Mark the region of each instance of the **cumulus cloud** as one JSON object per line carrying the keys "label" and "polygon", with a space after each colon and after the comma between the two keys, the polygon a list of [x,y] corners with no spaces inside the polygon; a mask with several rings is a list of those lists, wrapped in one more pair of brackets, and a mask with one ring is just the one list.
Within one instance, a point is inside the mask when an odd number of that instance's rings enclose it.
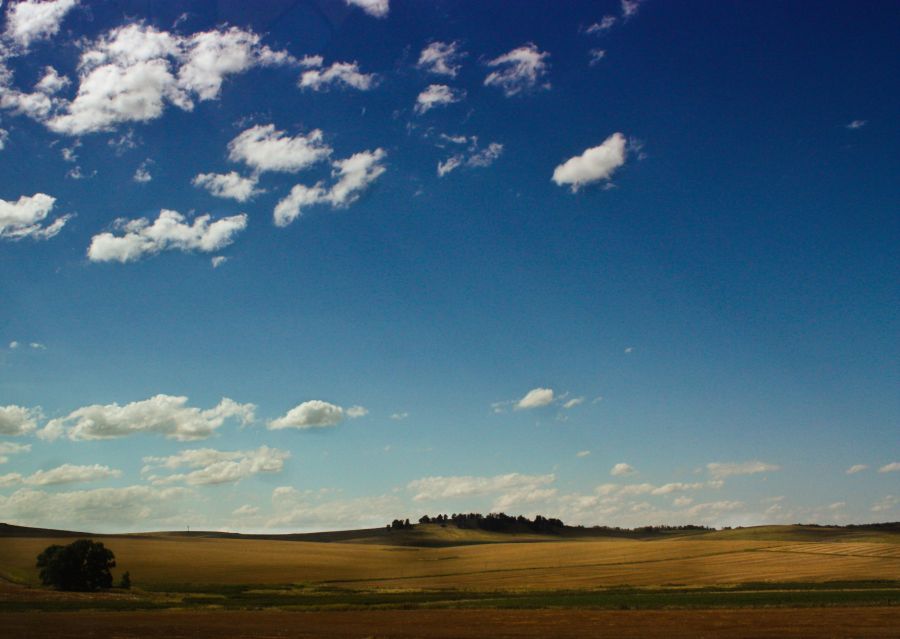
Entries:
{"label": "cumulus cloud", "polygon": [[241,480],[260,473],[278,473],[283,469],[284,461],[291,456],[288,451],[262,446],[256,450],[234,451],[221,451],[209,448],[184,450],[174,455],[163,457],[143,457],[144,465],[142,473],[151,473],[158,468],[174,470],[181,468],[193,469],[186,473],[176,473],[162,476],[151,474],[146,478],[156,485],[182,482],[192,485],[207,485],[237,482]]}
{"label": "cumulus cloud", "polygon": [[5,147],[9,137],[9,133],[8,130],[0,128],[0,150],[3,150]]}
{"label": "cumulus cloud", "polygon": [[423,114],[433,108],[458,102],[465,98],[466,92],[462,89],[456,89],[440,84],[432,84],[424,90],[418,95],[414,109],[416,113]]}
{"label": "cumulus cloud", "polygon": [[56,198],[43,193],[37,193],[32,196],[22,196],[16,201],[8,201],[0,199],[0,239],[6,239],[17,240],[27,238],[38,240],[51,238],[58,234],[71,217],[71,215],[63,215],[51,221],[47,219],[55,204]]}
{"label": "cumulus cloud", "polygon": [[260,511],[259,507],[253,506],[249,504],[245,504],[235,509],[231,514],[235,517],[251,517],[257,515]]}
{"label": "cumulus cloud", "polygon": [[421,52],[417,64],[418,68],[432,74],[456,77],[460,67],[458,61],[468,54],[460,50],[459,43],[455,41],[450,43],[435,41],[426,46]]}
{"label": "cumulus cloud", "polygon": [[585,401],[585,397],[576,397],[571,399],[570,399],[563,404],[563,408],[567,409],[571,409],[581,404]]}
{"label": "cumulus cloud", "polygon": [[146,183],[152,181],[152,175],[150,172],[149,168],[152,163],[152,160],[146,159],[138,166],[133,176],[133,181],[140,183]]}
{"label": "cumulus cloud", "polygon": [[[19,444],[11,442],[0,442],[0,464],[5,463],[9,461],[9,455],[18,454],[28,452],[32,449],[30,444]],[[0,407],[0,433],[2,430],[2,407]]]}
{"label": "cumulus cloud", "polygon": [[576,453],[576,457],[581,458],[587,457],[591,454],[591,450],[581,450],[583,451],[579,451]]}
{"label": "cumulus cloud", "polygon": [[780,466],[756,460],[744,462],[715,462],[707,464],[706,468],[711,476],[717,479],[723,479],[730,476],[747,475],[768,472],[772,472],[780,470]]}
{"label": "cumulus cloud", "polygon": [[57,71],[52,66],[46,66],[44,74],[34,87],[36,91],[49,95],[55,94],[67,86],[71,83],[70,79],[64,76],[59,75]]}
{"label": "cumulus cloud", "polygon": [[24,525],[72,527],[76,524],[87,523],[93,525],[130,525],[151,520],[160,520],[184,513],[183,500],[191,493],[187,489],[179,487],[160,489],[148,486],[131,486],[122,488],[104,488],[89,490],[50,493],[25,487],[8,496],[0,496],[0,520],[13,521]]}
{"label": "cumulus cloud", "polygon": [[214,269],[219,267],[227,261],[227,257],[223,256],[215,256],[211,258],[211,264]]}
{"label": "cumulus cloud", "polygon": [[626,463],[616,463],[610,471],[610,475],[615,476],[627,476],[635,474],[637,471],[630,465]]}
{"label": "cumulus cloud", "polygon": [[316,91],[325,91],[334,86],[341,88],[351,88],[363,91],[367,91],[375,87],[379,81],[376,74],[361,73],[357,62],[335,62],[330,66],[323,69],[312,69],[302,72],[298,84],[299,88],[310,89]]}
{"label": "cumulus cloud", "polygon": [[[41,413],[39,409],[31,409],[15,405],[8,405],[6,406],[0,406],[0,435],[15,436],[26,435],[34,431],[37,427],[37,420],[41,418]],[[17,341],[12,343],[18,345]]]}
{"label": "cumulus cloud", "polygon": [[858,473],[866,470],[870,467],[865,464],[855,464],[848,468],[844,473],[849,475]]}
{"label": "cumulus cloud", "polygon": [[300,184],[294,186],[289,194],[277,203],[273,213],[274,222],[278,226],[287,226],[302,214],[304,207],[325,203],[333,208],[344,208],[355,202],[366,189],[386,171],[382,161],[386,156],[386,152],[379,148],[372,151],[359,152],[344,160],[338,160],[332,163],[332,178],[336,180],[332,186],[327,189],[322,181],[311,187]]}
{"label": "cumulus cloud", "polygon": [[271,431],[290,428],[299,429],[327,428],[336,426],[346,418],[357,418],[365,415],[368,411],[364,407],[356,406],[345,409],[343,407],[320,400],[309,400],[294,407],[283,416],[269,422],[268,427]]}
{"label": "cumulus cloud", "polygon": [[554,390],[547,388],[536,388],[531,390],[524,396],[516,402],[515,407],[516,410],[531,409],[546,406],[550,404],[554,401]]}
{"label": "cumulus cloud", "polygon": [[6,28],[3,35],[26,50],[33,42],[51,38],[59,32],[60,26],[67,13],[78,5],[78,0],[23,0],[9,4],[6,14]]}
{"label": "cumulus cloud", "polygon": [[321,130],[316,129],[305,135],[289,136],[283,131],[277,130],[273,124],[254,126],[242,132],[228,144],[229,160],[236,162],[243,162],[259,173],[271,171],[294,173],[307,168],[328,158],[333,150],[323,142],[323,134]]}
{"label": "cumulus cloud", "polygon": [[168,250],[213,252],[231,244],[235,236],[247,226],[247,215],[243,214],[222,218],[213,222],[208,214],[196,217],[190,225],[184,216],[176,211],[162,209],[158,218],[151,223],[146,217],[132,220],[122,219],[116,221],[115,226],[122,235],[106,232],[93,236],[87,253],[89,260],[96,262],[116,261],[124,263],[133,261]]}
{"label": "cumulus cloud", "polygon": [[296,60],[287,53],[274,51],[261,44],[259,35],[235,27],[219,29],[182,36],[139,23],[132,23],[112,30],[86,46],[79,63],[79,87],[74,100],[57,104],[52,115],[45,113],[40,117],[50,129],[58,133],[74,135],[110,130],[125,122],[146,122],[161,116],[167,103],[187,111],[192,110],[195,102],[218,99],[224,80],[229,76],[245,72],[253,67],[294,64]]}
{"label": "cumulus cloud", "polygon": [[867,120],[861,120],[857,119],[852,121],[846,125],[846,128],[852,130],[857,130],[863,128],[867,124]]}
{"label": "cumulus cloud", "polygon": [[[122,471],[98,464],[88,465],[74,465],[69,463],[47,470],[39,470],[28,476],[19,476],[18,483],[34,486],[40,486],[97,481],[98,480],[121,476]],[[6,476],[9,483],[10,476]]]}
{"label": "cumulus cloud", "polygon": [[879,468],[879,473],[896,472],[900,471],[900,462],[891,462]]}
{"label": "cumulus cloud", "polygon": [[345,0],[348,6],[357,6],[370,16],[378,18],[385,18],[389,12],[389,0]]}
{"label": "cumulus cloud", "polygon": [[[546,60],[550,53],[542,52],[531,42],[487,62],[488,66],[497,69],[488,74],[484,81],[484,86],[495,86],[501,89],[506,97],[510,97],[533,91],[549,70],[549,64]],[[540,88],[550,89],[549,83],[544,83]]]}
{"label": "cumulus cloud", "polygon": [[437,175],[442,177],[460,167],[471,168],[485,168],[494,163],[501,156],[504,146],[494,141],[487,146],[480,149],[476,135],[469,138],[463,136],[455,137],[443,136],[443,139],[459,144],[469,143],[467,152],[454,154],[437,165]]}
{"label": "cumulus cloud", "polygon": [[614,172],[625,163],[626,155],[626,139],[622,133],[616,132],[599,145],[585,150],[581,155],[573,157],[555,168],[552,179],[558,186],[570,185],[572,192],[576,192],[585,185],[602,180],[609,180]]}
{"label": "cumulus cloud", "polygon": [[555,474],[537,475],[528,475],[517,473],[492,476],[493,477],[475,476],[435,476],[418,479],[407,484],[407,490],[414,492],[413,501],[420,501],[457,498],[484,495],[501,492],[507,493],[513,491],[534,491],[555,481]]}
{"label": "cumulus cloud", "polygon": [[257,189],[258,179],[255,175],[250,177],[243,177],[234,170],[226,174],[206,173],[198,174],[192,181],[193,186],[204,188],[215,197],[233,199],[239,202],[244,202],[264,191]]}
{"label": "cumulus cloud", "polygon": [[210,437],[228,418],[234,418],[244,425],[253,421],[255,408],[253,404],[240,404],[228,398],[223,398],[215,408],[204,410],[187,405],[188,397],[159,394],[150,398],[120,406],[116,404],[86,406],[75,410],[65,417],[51,420],[38,434],[45,439],[53,440],[61,436],[66,436],[72,440],[96,440],[117,438],[140,433],[157,434],[180,441],[200,440]]}

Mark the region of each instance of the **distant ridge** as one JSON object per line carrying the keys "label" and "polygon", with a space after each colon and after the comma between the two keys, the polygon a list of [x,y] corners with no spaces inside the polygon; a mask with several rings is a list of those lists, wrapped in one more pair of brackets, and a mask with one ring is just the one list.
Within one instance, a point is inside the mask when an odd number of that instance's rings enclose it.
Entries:
{"label": "distant ridge", "polygon": [[604,538],[649,541],[682,538],[701,540],[737,540],[830,541],[877,541],[900,542],[900,521],[842,526],[828,526],[813,524],[771,525],[721,529],[648,527],[631,530],[618,528],[564,526],[548,533],[513,531],[491,531],[434,523],[415,524],[398,530],[386,527],[306,533],[243,533],[220,531],[167,531],[123,533],[95,533],[23,526],[0,523],[0,538],[67,538],[86,537],[109,538],[200,539],[260,540],[267,541],[370,544],[394,546],[429,547],[441,547],[503,543],[545,542]]}

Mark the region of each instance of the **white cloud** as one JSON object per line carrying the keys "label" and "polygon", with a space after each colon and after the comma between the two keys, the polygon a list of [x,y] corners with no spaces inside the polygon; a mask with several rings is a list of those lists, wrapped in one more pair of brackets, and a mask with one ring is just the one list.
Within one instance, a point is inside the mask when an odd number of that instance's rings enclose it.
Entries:
{"label": "white cloud", "polygon": [[257,34],[234,27],[224,30],[218,30],[197,33],[183,39],[180,43],[183,49],[181,56],[183,63],[178,72],[178,87],[195,94],[202,101],[219,98],[222,84],[226,76],[244,72],[255,66],[271,66],[294,63],[294,58],[285,52],[275,52],[265,46],[260,46],[260,38]]}
{"label": "white cloud", "polygon": [[460,155],[454,155],[441,162],[438,163],[437,168],[437,173],[440,178],[453,171],[464,164],[464,158]]}
{"label": "white cloud", "polygon": [[53,95],[69,85],[71,82],[69,78],[59,75],[57,71],[51,66],[46,66],[44,75],[34,87],[36,91],[49,95]]}
{"label": "white cloud", "polygon": [[271,431],[290,428],[299,429],[324,428],[333,427],[342,422],[345,418],[357,418],[363,416],[368,412],[365,408],[358,406],[351,407],[345,410],[343,407],[320,400],[309,400],[294,407],[283,416],[269,422],[268,427]]}
{"label": "white cloud", "polygon": [[846,124],[846,128],[851,130],[855,130],[863,128],[867,124],[867,120],[857,120],[859,119],[851,121],[847,126]]}
{"label": "white cloud", "polygon": [[362,417],[367,415],[369,411],[364,407],[356,405],[358,406],[352,406],[346,409],[346,413],[347,417],[351,418],[357,418]]}
{"label": "white cloud", "polygon": [[292,487],[282,486],[273,490],[272,499],[274,514],[267,522],[268,528],[289,528],[294,530],[298,528],[339,529],[383,526],[386,520],[404,516],[404,508],[397,497],[388,495],[345,499],[336,499],[328,500],[329,491],[301,491]]}
{"label": "white cloud", "polygon": [[858,473],[866,470],[870,467],[865,464],[855,464],[848,468],[844,473],[849,475]]}
{"label": "white cloud", "polygon": [[133,181],[140,183],[146,183],[152,181],[152,175],[149,170],[150,165],[153,163],[151,159],[146,159],[138,166],[133,176]]}
{"label": "white cloud", "polygon": [[0,150],[4,149],[9,138],[9,134],[8,130],[0,128]]}
{"label": "white cloud", "polygon": [[232,511],[232,516],[237,517],[251,517],[257,515],[260,511],[259,507],[253,506],[249,504],[245,504]]}
{"label": "white cloud", "polygon": [[615,476],[627,476],[635,474],[637,471],[630,465],[626,463],[616,463],[610,471],[610,475]]}
{"label": "white cloud", "polygon": [[215,256],[211,258],[211,264],[214,269],[217,268],[226,262],[228,258],[224,256]]}
{"label": "white cloud", "polygon": [[438,162],[437,171],[438,176],[442,177],[460,167],[473,168],[485,168],[494,163],[501,155],[504,148],[502,144],[495,142],[490,143],[487,147],[479,148],[477,137],[473,136],[470,140],[464,136],[460,138],[451,138],[445,135],[444,138],[455,143],[463,143],[469,140],[469,146],[466,153],[458,153],[451,156],[442,162]]}
{"label": "white cloud", "polygon": [[552,179],[557,185],[570,185],[573,193],[588,184],[610,178],[617,168],[621,167],[625,163],[626,155],[626,139],[622,133],[616,132],[599,145],[585,150],[581,155],[573,157],[555,168]]}
{"label": "white cloud", "polygon": [[636,15],[643,0],[621,0],[621,7],[623,19],[626,20]]}
{"label": "white cloud", "polygon": [[412,500],[417,501],[447,499],[484,495],[501,492],[522,491],[531,491],[553,483],[556,476],[552,474],[540,475],[525,475],[518,472],[490,477],[476,476],[450,476],[446,477],[438,476],[426,477],[409,482],[407,489],[415,493]]}
{"label": "white cloud", "polygon": [[576,453],[576,457],[581,458],[587,457],[591,454],[591,450],[583,450]]}
{"label": "white cloud", "polygon": [[547,388],[536,388],[531,390],[515,404],[515,409],[519,410],[526,409],[531,409],[546,406],[554,401],[554,390]]}
{"label": "white cloud", "polygon": [[287,226],[302,214],[302,210],[306,207],[318,204],[328,204],[333,208],[340,208],[348,206],[357,200],[365,189],[387,170],[381,162],[386,156],[386,152],[380,148],[371,151],[364,151],[357,153],[346,159],[333,162],[332,176],[337,181],[327,190],[321,181],[311,187],[300,184],[294,186],[288,195],[277,203],[273,213],[274,222],[278,226]]}
{"label": "white cloud", "polygon": [[[10,461],[8,455],[18,454],[28,452],[32,449],[30,444],[19,444],[11,442],[0,442],[0,464]],[[0,407],[0,427],[2,427],[2,407]]]}
{"label": "white cloud", "polygon": [[9,344],[9,348],[13,350],[17,349],[20,345],[21,344],[17,341],[11,341]]}
{"label": "white cloud", "polygon": [[298,83],[299,88],[306,88],[316,91],[328,90],[332,85],[340,87],[348,87],[362,91],[366,91],[375,87],[378,82],[377,74],[367,74],[360,72],[357,62],[334,62],[331,66],[325,69],[311,69],[302,73]]}
{"label": "white cloud", "polygon": [[297,61],[287,53],[273,51],[260,43],[259,35],[233,27],[183,36],[159,30],[141,23],[132,23],[112,30],[88,45],[81,57],[79,68],[79,89],[73,101],[59,104],[52,117],[43,116],[48,127],[57,133],[77,135],[112,129],[123,122],[145,122],[161,116],[167,103],[188,111],[193,109],[195,99],[201,101],[217,99],[226,76],[244,72],[254,67],[293,64]]}
{"label": "white cloud", "polygon": [[585,397],[576,397],[567,401],[563,404],[563,408],[570,409],[575,407],[581,404],[585,401]]}
{"label": "white cloud", "polygon": [[55,237],[71,217],[71,215],[65,215],[57,218],[48,224],[44,224],[55,204],[56,198],[43,193],[37,193],[32,196],[21,196],[17,201],[13,202],[0,199],[0,239],[9,239],[16,240],[24,238],[38,239],[47,239]]}
{"label": "white cloud", "polygon": [[183,499],[191,493],[187,489],[178,487],[160,489],[147,486],[131,486],[122,488],[106,488],[78,491],[49,493],[28,488],[21,489],[8,496],[0,496],[0,520],[11,521],[24,525],[43,526],[54,524],[71,528],[73,524],[110,525],[132,525],[140,522],[183,514],[184,510]]}
{"label": "white cloud", "polygon": [[600,22],[592,24],[584,30],[589,34],[601,34],[611,29],[615,24],[617,20],[615,16],[607,15],[602,18]]}
{"label": "white cloud", "polygon": [[389,0],[345,0],[348,6],[356,6],[360,8],[366,13],[373,17],[380,18],[385,18],[389,12]]}
{"label": "white cloud", "polygon": [[7,25],[4,35],[26,49],[34,42],[51,38],[58,33],[62,21],[68,12],[78,5],[78,0],[24,0],[10,4],[7,10]]}
{"label": "white cloud", "polygon": [[[37,427],[37,421],[41,416],[41,411],[38,409],[31,409],[15,405],[8,405],[6,406],[0,406],[0,435],[13,436],[25,435],[34,431]],[[18,345],[17,341],[13,343]],[[14,348],[11,343],[10,347]]]}
{"label": "white cloud", "polygon": [[255,175],[250,177],[243,177],[234,170],[226,174],[206,173],[198,174],[192,181],[193,186],[205,188],[215,197],[233,199],[239,202],[244,202],[264,191],[256,188],[259,180]]}
{"label": "white cloud", "polygon": [[116,221],[116,229],[123,231],[122,235],[106,232],[93,236],[87,255],[90,260],[96,262],[117,261],[123,263],[133,261],[168,250],[212,252],[232,244],[235,235],[247,227],[247,215],[243,214],[222,218],[211,223],[209,214],[199,216],[190,224],[186,223],[186,218],[178,212],[163,209],[157,219],[152,222],[145,218],[130,220],[121,219]]}
{"label": "white cloud", "polygon": [[108,145],[113,148],[116,155],[119,156],[123,155],[127,151],[136,148],[140,143],[133,130],[129,130],[118,137],[110,138],[107,142]]}
{"label": "white cloud", "polygon": [[122,471],[98,464],[88,465],[74,465],[69,463],[47,470],[39,470],[29,476],[20,478],[21,483],[34,486],[40,486],[70,483],[88,482],[121,476]]}
{"label": "white cloud", "polygon": [[437,106],[442,106],[458,102],[465,98],[466,92],[462,89],[456,89],[440,84],[432,84],[424,90],[418,95],[414,109],[416,113],[423,114]]}
{"label": "white cloud", "polygon": [[693,498],[688,497],[682,495],[675,498],[672,502],[674,506],[678,507],[682,507],[690,505],[694,501]]}
{"label": "white cloud", "polygon": [[888,495],[873,504],[870,510],[877,513],[884,512],[888,512],[894,510],[900,503],[900,497],[892,495]]}
{"label": "white cloud", "polygon": [[455,41],[450,43],[435,41],[426,46],[421,52],[416,67],[432,74],[456,77],[460,67],[457,62],[468,54],[459,50],[459,43]]}
{"label": "white cloud", "polygon": [[255,408],[254,404],[240,404],[224,397],[215,408],[204,410],[187,405],[188,397],[159,394],[150,398],[120,406],[116,404],[86,406],[75,410],[65,417],[51,420],[38,434],[43,438],[53,440],[64,435],[73,440],[96,440],[117,438],[140,433],[160,434],[170,439],[186,441],[209,438],[228,418],[237,418],[243,425],[253,421]]}
{"label": "white cloud", "polygon": [[730,476],[745,475],[776,471],[780,470],[780,466],[756,460],[755,461],[722,463],[718,462],[709,463],[706,467],[710,475],[717,479],[723,479]]}
{"label": "white cloud", "polygon": [[283,471],[284,461],[292,456],[288,451],[262,446],[256,450],[234,451],[221,451],[209,448],[184,450],[174,455],[165,457],[143,457],[145,465],[141,473],[150,473],[156,468],[174,469],[183,468],[194,469],[187,473],[177,473],[163,476],[153,475],[147,477],[153,484],[166,484],[178,482],[184,482],[191,485],[209,485],[227,483],[233,483],[260,473],[275,473]]}
{"label": "white cloud", "polygon": [[399,421],[407,419],[409,415],[409,413],[404,411],[405,412],[399,412],[393,413],[390,417],[392,420]]}
{"label": "white cloud", "polygon": [[900,471],[900,462],[891,462],[879,468],[879,473],[896,472]]}
{"label": "white cloud", "polygon": [[605,50],[597,48],[589,49],[589,66],[594,66],[598,64],[605,58],[606,52]]}
{"label": "white cloud", "polygon": [[[549,65],[546,61],[550,54],[539,50],[534,44],[529,43],[487,62],[488,66],[497,69],[489,74],[484,81],[484,86],[495,86],[502,89],[505,96],[510,97],[533,90],[547,73]],[[545,83],[541,88],[548,89],[550,85]]]}
{"label": "white cloud", "polygon": [[322,66],[324,62],[324,58],[320,55],[306,55],[298,61],[298,65],[303,68],[318,68]]}
{"label": "white cloud", "polygon": [[242,161],[259,173],[270,171],[294,173],[307,168],[328,158],[333,150],[323,142],[323,134],[321,130],[316,129],[305,135],[287,136],[284,131],[276,130],[273,124],[253,126],[236,136],[228,145],[229,159],[235,162]]}

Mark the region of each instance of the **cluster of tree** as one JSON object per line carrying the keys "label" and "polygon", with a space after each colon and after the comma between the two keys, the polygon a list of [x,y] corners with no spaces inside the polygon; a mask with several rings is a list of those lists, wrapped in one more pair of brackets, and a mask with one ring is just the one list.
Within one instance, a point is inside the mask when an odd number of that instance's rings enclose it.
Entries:
{"label": "cluster of tree", "polygon": [[392,530],[397,530],[412,529],[414,525],[410,523],[409,519],[402,520],[398,519],[394,519],[391,523],[387,525],[387,529]]}
{"label": "cluster of tree", "polygon": [[[66,546],[51,545],[38,555],[36,567],[40,569],[39,574],[42,584],[52,586],[60,590],[71,591],[93,591],[112,587],[112,580],[111,568],[116,566],[114,554],[101,543],[88,539],[80,539]],[[126,571],[121,577],[120,588],[130,588],[131,584],[130,574]]]}
{"label": "cluster of tree", "polygon": [[566,526],[560,519],[544,517],[540,515],[535,516],[533,520],[523,516],[514,517],[501,512],[484,515],[477,513],[455,513],[450,516],[442,514],[432,517],[425,515],[418,520],[421,524],[434,523],[444,526],[451,525],[463,529],[476,529],[494,532],[518,532],[557,533]]}

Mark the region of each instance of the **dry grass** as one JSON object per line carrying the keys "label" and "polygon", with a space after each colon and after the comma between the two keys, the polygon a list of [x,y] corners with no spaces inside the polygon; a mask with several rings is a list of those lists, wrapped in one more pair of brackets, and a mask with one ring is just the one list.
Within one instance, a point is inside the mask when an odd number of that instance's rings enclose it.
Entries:
{"label": "dry grass", "polygon": [[[115,552],[120,571],[129,570],[136,586],[159,588],[175,584],[333,584],[356,588],[452,588],[486,590],[544,590],[590,588],[621,585],[654,586],[673,584],[696,586],[761,581],[808,581],[896,579],[900,573],[900,546],[886,543],[786,543],[782,541],[677,539],[655,541],[605,540],[475,545],[435,548],[258,540],[121,536],[102,539]],[[68,543],[71,539],[35,538],[0,538],[0,575],[21,583],[35,583],[38,575],[33,563],[37,554],[51,543]]]}

